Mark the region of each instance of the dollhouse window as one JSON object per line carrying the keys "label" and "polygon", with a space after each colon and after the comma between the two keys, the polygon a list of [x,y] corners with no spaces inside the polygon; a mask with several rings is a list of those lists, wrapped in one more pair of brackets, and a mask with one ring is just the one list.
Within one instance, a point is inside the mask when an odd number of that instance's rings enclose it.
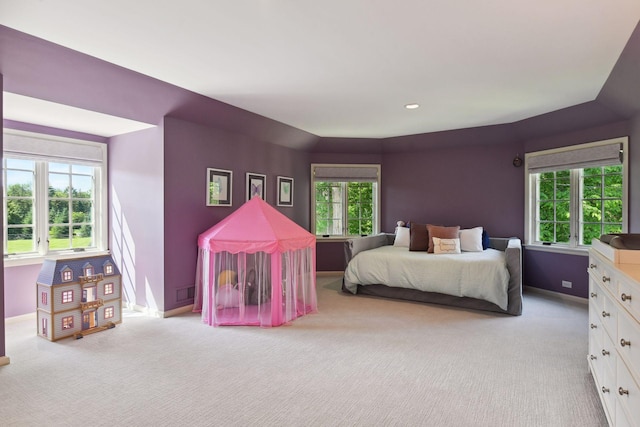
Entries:
{"label": "dollhouse window", "polygon": [[109,295],[114,293],[114,287],[113,283],[106,283],[104,286],[104,293],[105,295]]}
{"label": "dollhouse window", "polygon": [[108,262],[104,265],[104,274],[107,275],[111,275],[114,273],[114,269],[112,264]]}
{"label": "dollhouse window", "polygon": [[73,280],[73,273],[71,269],[67,267],[61,271],[61,277],[63,282],[68,282]]}
{"label": "dollhouse window", "polygon": [[105,319],[109,319],[114,317],[114,307],[110,306],[111,307],[105,307],[104,312],[104,317]]}
{"label": "dollhouse window", "polygon": [[93,276],[94,274],[94,268],[90,264],[86,264],[84,268],[84,272],[85,276]]}
{"label": "dollhouse window", "polygon": [[73,316],[62,317],[62,328],[63,330],[68,329],[72,329],[74,325],[74,320]]}
{"label": "dollhouse window", "polygon": [[45,306],[48,304],[48,296],[47,292],[42,292],[41,295],[41,304]]}
{"label": "dollhouse window", "polygon": [[62,291],[62,303],[68,303],[73,302],[73,290]]}

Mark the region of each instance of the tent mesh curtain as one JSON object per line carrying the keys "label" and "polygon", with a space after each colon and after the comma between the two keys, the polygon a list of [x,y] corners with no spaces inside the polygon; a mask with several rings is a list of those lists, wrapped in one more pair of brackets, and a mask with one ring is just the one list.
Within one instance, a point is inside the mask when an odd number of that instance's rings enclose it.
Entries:
{"label": "tent mesh curtain", "polygon": [[[235,254],[224,252],[211,253],[208,249],[200,249],[197,268],[195,309],[200,309],[203,322],[212,326],[229,325],[250,325],[266,327],[277,326],[291,321],[303,315],[317,311],[317,303],[314,280],[315,276],[313,262],[314,253],[311,247],[291,251],[269,254],[264,252],[248,253],[242,252]],[[202,295],[198,294],[198,289],[202,289]]]}

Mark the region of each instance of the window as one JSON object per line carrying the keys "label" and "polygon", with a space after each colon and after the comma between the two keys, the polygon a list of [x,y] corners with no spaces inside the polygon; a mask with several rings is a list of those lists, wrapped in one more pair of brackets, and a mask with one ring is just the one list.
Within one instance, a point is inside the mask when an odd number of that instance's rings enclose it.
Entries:
{"label": "window", "polygon": [[94,275],[94,267],[89,264],[88,264],[84,266],[84,272],[85,276],[89,277]]}
{"label": "window", "polygon": [[41,295],[41,303],[43,306],[47,306],[48,304],[48,293],[46,292],[42,292]]}
{"label": "window", "polygon": [[61,271],[61,278],[62,282],[68,282],[73,280],[73,272],[69,267],[65,268]]}
{"label": "window", "polygon": [[380,165],[311,164],[312,184],[311,194],[312,202],[312,232],[321,237],[343,237],[375,234],[379,232],[379,199]]}
{"label": "window", "polygon": [[74,325],[74,320],[73,316],[62,317],[62,329],[64,330],[68,329],[72,329]]}
{"label": "window", "polygon": [[108,263],[107,262],[104,266],[104,274],[107,275],[113,275],[114,273],[114,269],[112,264]]}
{"label": "window", "polygon": [[62,292],[62,303],[68,303],[73,302],[73,290],[67,290]]}
{"label": "window", "polygon": [[106,205],[106,144],[42,136],[16,131],[4,131],[3,179],[4,215],[4,254],[8,259],[29,258],[48,256],[58,253],[106,249],[106,213],[102,213]]}
{"label": "window", "polygon": [[109,307],[105,307],[104,312],[104,317],[105,319],[109,319],[114,317],[114,307],[110,306]]}
{"label": "window", "polygon": [[527,231],[526,242],[531,245],[552,246],[562,248],[578,248],[590,246],[592,239],[599,238],[602,234],[626,232],[627,228],[626,202],[627,198],[627,172],[625,155],[628,142],[627,137],[553,150],[526,154],[526,171],[528,176],[526,217]]}
{"label": "window", "polygon": [[114,293],[114,287],[113,283],[106,283],[104,286],[104,293],[105,295],[109,295]]}

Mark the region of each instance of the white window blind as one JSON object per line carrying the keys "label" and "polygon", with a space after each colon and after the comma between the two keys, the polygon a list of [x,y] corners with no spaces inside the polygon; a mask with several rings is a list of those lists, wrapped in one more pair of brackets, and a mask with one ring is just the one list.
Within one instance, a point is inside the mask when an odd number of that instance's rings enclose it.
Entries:
{"label": "white window blind", "polygon": [[350,181],[367,182],[378,182],[379,166],[377,165],[313,165],[313,177],[314,181],[334,182]]}
{"label": "white window blind", "polygon": [[98,165],[102,164],[106,156],[106,144],[92,143],[68,140],[41,138],[31,136],[9,133],[4,133],[3,151],[15,157],[21,157],[36,160],[41,160],[67,162],[71,162],[92,165]]}
{"label": "white window blind", "polygon": [[535,173],[550,172],[562,170],[587,168],[622,164],[623,155],[621,143],[617,142],[609,144],[570,149],[537,155],[527,155],[527,168],[529,173]]}

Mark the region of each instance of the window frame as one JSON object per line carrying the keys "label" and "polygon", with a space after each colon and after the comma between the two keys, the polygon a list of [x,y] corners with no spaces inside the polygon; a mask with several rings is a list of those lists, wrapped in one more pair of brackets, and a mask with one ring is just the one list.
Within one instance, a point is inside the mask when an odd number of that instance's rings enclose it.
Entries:
{"label": "window frame", "polygon": [[[34,183],[34,226],[35,251],[12,254],[4,254],[4,265],[9,267],[25,265],[40,264],[45,258],[64,259],[77,258],[81,256],[96,256],[108,253],[108,169],[107,144],[96,142],[9,129],[2,129],[6,141],[10,138],[28,146],[24,153],[19,150],[11,149],[5,144],[3,158],[11,158],[31,160],[36,162]],[[86,248],[50,249],[46,241],[49,235],[48,210],[48,191],[46,191],[48,180],[48,163],[64,163],[89,166],[95,168],[94,173],[93,227],[94,243],[92,247]],[[71,156],[63,158],[56,153],[39,153],[32,148],[43,142],[54,146],[56,142],[61,146],[70,147],[77,147],[81,155],[85,152],[98,153],[99,160],[85,160]],[[7,233],[5,216],[3,222],[3,234]],[[5,197],[3,199],[3,210],[6,209]],[[6,184],[3,179],[3,188]],[[4,162],[2,166],[4,172]]]}
{"label": "window frame", "polygon": [[75,320],[73,315],[69,316],[66,316],[61,318],[61,324],[62,330],[66,330],[73,329],[74,327],[74,320]]}
{"label": "window frame", "polygon": [[62,290],[60,296],[61,294],[61,304],[66,304],[73,303],[74,301],[74,291],[72,290]]}
{"label": "window frame", "polygon": [[110,319],[115,317],[115,311],[114,306],[108,306],[104,308],[104,319]]}
{"label": "window frame", "polygon": [[[311,163],[310,195],[311,205],[311,226],[310,224],[311,233],[315,235],[317,240],[345,240],[357,236],[345,234],[348,227],[347,221],[348,201],[347,183],[351,182],[374,182],[373,192],[374,192],[372,199],[374,201],[373,214],[373,226],[372,235],[376,234],[380,232],[381,187],[381,164],[339,164]],[[342,226],[342,234],[329,236],[316,234],[316,181],[321,182],[327,182],[332,181],[341,183],[343,189],[342,194],[342,208],[344,220]],[[314,175],[315,169],[324,167],[337,169],[342,168],[346,170],[357,168],[375,168],[377,173],[376,181],[355,178],[350,179],[338,179],[330,180],[316,179]]]}
{"label": "window frame", "polygon": [[104,284],[104,292],[103,292],[105,296],[114,294],[114,284],[113,282],[109,282]]}
{"label": "window frame", "polygon": [[529,172],[529,162],[532,157],[566,152],[588,148],[616,144],[621,145],[623,154],[621,163],[623,184],[622,195],[622,232],[626,233],[628,229],[628,198],[629,178],[628,155],[628,137],[620,137],[611,139],[534,152],[525,154],[525,226],[524,243],[527,248],[536,250],[574,254],[586,255],[590,246],[581,243],[582,236],[581,231],[582,215],[582,170],[597,166],[575,167],[568,166],[565,170],[570,170],[570,210],[571,214],[570,225],[571,238],[569,244],[555,243],[548,245],[536,240],[537,206],[537,184],[536,175],[541,172]]}

